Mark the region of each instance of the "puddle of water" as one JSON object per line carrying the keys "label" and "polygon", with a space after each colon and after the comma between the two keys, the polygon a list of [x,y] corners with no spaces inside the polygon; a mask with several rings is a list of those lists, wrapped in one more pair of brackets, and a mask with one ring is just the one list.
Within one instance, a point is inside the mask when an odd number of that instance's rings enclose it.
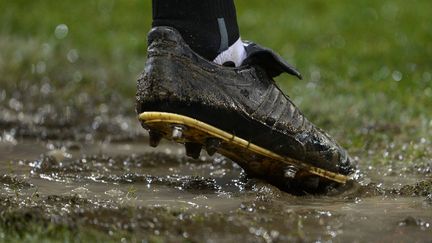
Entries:
{"label": "puddle of water", "polygon": [[[63,196],[75,196],[87,200],[92,205],[104,205],[108,207],[161,208],[165,210],[177,210],[193,214],[202,213],[205,221],[208,214],[221,214],[227,221],[227,225],[215,227],[223,232],[236,227],[246,227],[246,231],[240,234],[252,235],[264,241],[300,239],[318,241],[336,240],[343,241],[424,241],[432,238],[432,204],[420,196],[412,197],[403,197],[396,194],[383,194],[372,196],[366,193],[329,196],[313,196],[297,197],[279,191],[271,186],[261,182],[248,181],[239,167],[224,158],[203,156],[198,162],[184,158],[184,149],[176,144],[164,143],[156,149],[140,143],[127,143],[113,144],[107,143],[75,144],[47,143],[32,141],[21,141],[14,145],[0,142],[0,170],[3,177],[0,195],[23,198],[31,197],[37,193],[41,199],[50,195]],[[388,168],[376,168],[369,171],[366,166],[363,180],[375,181],[380,188],[396,190],[404,185],[409,185],[426,179],[430,179],[430,175],[409,173],[396,167],[396,173],[387,176]],[[212,239],[225,239],[223,233],[212,235]],[[10,178],[18,178],[15,187]],[[47,159],[47,153],[58,159]],[[234,233],[229,240],[235,239]],[[206,223],[212,225],[211,221]]]}
{"label": "puddle of water", "polygon": [[[432,234],[432,209],[430,205],[425,204],[423,198],[401,198],[379,197],[373,197],[356,200],[355,202],[336,202],[330,199],[324,200],[320,199],[306,200],[298,204],[290,205],[289,208],[296,212],[303,212],[303,231],[307,233],[310,237],[316,239],[325,236],[343,241],[348,241],[359,240],[363,242],[386,242],[390,241],[411,242],[429,239]],[[413,224],[411,219],[419,220]]]}
{"label": "puddle of water", "polygon": [[[231,162],[227,168],[207,162],[171,162],[161,161],[160,165],[126,166],[126,161],[122,161],[125,166],[120,168],[125,170],[112,169],[105,165],[100,166],[97,161],[91,167],[101,167],[94,171],[81,173],[80,178],[74,178],[68,175],[60,176],[53,176],[48,173],[43,173],[32,175],[32,161],[38,160],[42,154],[51,154],[53,145],[49,143],[47,144],[25,141],[16,145],[10,145],[4,144],[0,145],[0,149],[2,157],[0,164],[0,171],[9,171],[19,178],[27,179],[25,180],[34,186],[20,192],[24,194],[32,194],[36,190],[41,195],[71,195],[76,194],[82,198],[102,200],[110,200],[122,204],[132,204],[136,206],[154,206],[176,208],[230,210],[239,206],[242,200],[232,198],[232,194],[241,190],[235,184],[242,171],[239,167],[232,168]],[[183,157],[184,148],[176,144],[164,143],[156,149],[151,148],[145,144],[117,144],[102,143],[98,144],[88,144],[77,150],[62,151],[71,155],[69,159],[78,159],[84,155],[123,156],[137,155],[151,153],[162,154],[169,157],[162,157],[162,161],[176,157]],[[121,179],[106,182],[101,175],[122,175],[128,173],[140,176],[150,175],[154,177],[173,177],[174,182],[185,176],[203,177],[213,175],[216,184],[224,187],[225,190],[211,193],[189,192],[178,186],[155,185],[149,182],[128,183],[124,184]],[[6,195],[13,195],[15,191],[7,190]],[[203,156],[202,160],[206,161],[210,158]]]}

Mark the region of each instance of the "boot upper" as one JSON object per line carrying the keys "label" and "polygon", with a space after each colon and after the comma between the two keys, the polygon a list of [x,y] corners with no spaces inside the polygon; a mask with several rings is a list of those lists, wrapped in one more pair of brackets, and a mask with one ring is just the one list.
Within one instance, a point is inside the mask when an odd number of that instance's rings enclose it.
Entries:
{"label": "boot upper", "polygon": [[139,76],[137,94],[137,112],[156,110],[180,113],[198,119],[225,130],[282,155],[291,157],[314,165],[318,167],[344,174],[352,173],[354,169],[352,161],[345,150],[334,141],[330,136],[310,122],[288,97],[281,90],[276,84],[273,77],[285,72],[301,78],[300,73],[271,50],[249,42],[246,47],[248,56],[241,67],[225,67],[208,61],[192,51],[175,29],[168,27],[157,27],[150,31],[148,38],[148,58],[144,72]]}

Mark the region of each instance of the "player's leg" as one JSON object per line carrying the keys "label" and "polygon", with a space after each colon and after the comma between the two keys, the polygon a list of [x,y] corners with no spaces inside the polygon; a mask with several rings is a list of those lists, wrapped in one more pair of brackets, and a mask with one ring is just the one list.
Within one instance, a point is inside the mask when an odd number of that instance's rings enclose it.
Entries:
{"label": "player's leg", "polygon": [[187,44],[197,53],[208,60],[221,64],[229,65],[232,62],[235,66],[239,66],[246,57],[246,52],[240,37],[236,14],[235,6],[233,0],[153,0],[153,20],[152,27],[163,26],[169,26],[174,28],[179,31]]}

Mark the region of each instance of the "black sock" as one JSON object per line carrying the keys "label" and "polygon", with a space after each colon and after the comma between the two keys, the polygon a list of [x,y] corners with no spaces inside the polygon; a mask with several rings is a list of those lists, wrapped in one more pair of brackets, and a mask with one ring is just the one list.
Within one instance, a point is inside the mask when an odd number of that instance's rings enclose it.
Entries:
{"label": "black sock", "polygon": [[239,30],[237,22],[235,6],[233,0],[153,0],[153,21],[152,26],[169,26],[178,30],[188,45],[196,52],[208,60],[214,60],[219,54],[227,49],[239,39]]}

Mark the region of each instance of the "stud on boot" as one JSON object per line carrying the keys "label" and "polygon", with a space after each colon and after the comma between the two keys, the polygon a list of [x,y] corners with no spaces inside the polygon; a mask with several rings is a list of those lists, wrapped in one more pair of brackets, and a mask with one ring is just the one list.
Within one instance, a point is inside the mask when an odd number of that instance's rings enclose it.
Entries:
{"label": "stud on boot", "polygon": [[158,132],[150,130],[149,133],[149,145],[152,147],[157,147],[159,144],[163,136]]}
{"label": "stud on boot", "polygon": [[206,150],[208,154],[208,155],[213,156],[217,151],[220,146],[222,141],[220,139],[216,138],[207,138],[206,141]]}
{"label": "stud on boot", "polygon": [[199,158],[202,147],[202,145],[197,143],[190,142],[186,142],[188,143],[185,143],[186,153],[186,155],[195,159],[197,159]]}

